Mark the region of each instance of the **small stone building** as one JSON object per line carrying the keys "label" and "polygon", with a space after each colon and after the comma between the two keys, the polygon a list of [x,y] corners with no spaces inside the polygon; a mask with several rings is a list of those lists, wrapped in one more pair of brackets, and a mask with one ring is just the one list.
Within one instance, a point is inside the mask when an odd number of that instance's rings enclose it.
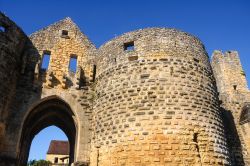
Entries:
{"label": "small stone building", "polygon": [[46,155],[46,160],[51,162],[52,164],[52,166],[67,166],[69,163],[69,142],[67,141],[52,140],[50,143],[49,148]]}
{"label": "small stone building", "polygon": [[13,22],[3,14],[0,14],[0,159],[0,165],[17,166],[26,165],[32,140],[37,133],[46,127],[54,125],[63,130],[69,139],[69,164],[87,166],[152,166],[203,165],[230,165],[239,166],[250,165],[250,93],[238,53],[234,51],[224,52],[214,51],[211,61],[203,44],[197,37],[182,31],[166,28],[146,28],[126,33],[108,41],[98,49],[70,18],[63,19],[28,36]]}

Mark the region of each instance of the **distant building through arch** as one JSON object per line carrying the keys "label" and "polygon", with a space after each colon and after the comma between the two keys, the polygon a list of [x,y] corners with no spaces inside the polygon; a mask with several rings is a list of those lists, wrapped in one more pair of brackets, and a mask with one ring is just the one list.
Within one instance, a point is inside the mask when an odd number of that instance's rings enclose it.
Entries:
{"label": "distant building through arch", "polygon": [[21,150],[19,154],[19,165],[25,165],[27,162],[29,150],[33,137],[39,132],[43,129],[49,126],[54,125],[58,127],[64,131],[67,136],[69,140],[69,163],[72,163],[74,160],[75,149],[76,145],[75,145],[77,137],[77,125],[72,117],[74,116],[73,112],[72,112],[70,107],[63,101],[61,99],[55,98],[50,98],[52,99],[45,100],[34,106],[27,116],[24,122],[23,127],[22,134],[20,142],[20,148]]}
{"label": "distant building through arch", "polygon": [[52,164],[52,166],[59,166],[57,165],[63,166],[67,166],[69,163],[69,150],[70,152],[69,146],[69,142],[67,141],[56,140],[52,140],[50,143],[49,148],[46,155],[46,160],[51,162]]}

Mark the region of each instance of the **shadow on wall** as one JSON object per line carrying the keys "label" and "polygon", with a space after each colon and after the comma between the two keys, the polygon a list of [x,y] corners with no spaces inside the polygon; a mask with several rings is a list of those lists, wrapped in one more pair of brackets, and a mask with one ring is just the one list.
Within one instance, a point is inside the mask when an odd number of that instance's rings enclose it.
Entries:
{"label": "shadow on wall", "polygon": [[27,89],[31,89],[28,91],[35,91],[34,84],[33,85],[35,67],[38,61],[39,55],[37,50],[29,39],[21,29],[13,22],[7,17],[4,14],[0,13],[0,79],[2,82],[0,88],[0,165],[15,165],[17,159],[15,158],[16,151],[15,147],[18,141],[18,134],[20,130],[20,124],[18,118],[22,117],[22,113],[18,114],[23,106],[26,102],[29,95],[25,93]]}
{"label": "shadow on wall", "polygon": [[[30,112],[33,113],[27,117],[25,120],[24,126],[21,125],[29,106],[28,101],[33,98],[40,99],[42,90],[42,84],[38,77],[39,77],[40,68],[38,64],[40,56],[38,51],[31,41],[26,35],[18,26],[2,13],[0,13],[0,80],[5,83],[0,85],[0,165],[6,165],[10,166],[19,165],[26,165],[27,162],[30,145],[35,134],[49,125],[54,123],[65,131],[70,136],[72,163],[74,156],[74,144],[76,134],[76,130],[69,107],[62,101],[56,99],[52,99],[45,103],[46,109],[40,111],[36,110]],[[49,107],[50,109],[54,108],[55,103],[61,106],[57,106],[55,111],[51,111],[48,113],[41,114]],[[63,120],[73,121],[66,127],[60,123]],[[56,113],[61,109],[64,109],[65,115],[62,119],[62,112]],[[64,103],[65,107],[61,108]],[[20,134],[22,135],[20,140]],[[52,106],[48,105],[51,103]]]}
{"label": "shadow on wall", "polygon": [[243,166],[245,166],[241,164],[244,163],[243,154],[241,143],[236,127],[232,113],[230,110],[227,110],[223,108],[221,108],[224,127],[226,137],[229,150],[230,161],[232,165]]}
{"label": "shadow on wall", "polygon": [[38,54],[37,50],[33,45],[29,39],[21,29],[13,22],[6,16],[0,12],[0,80],[2,81],[0,89],[0,122],[4,122],[9,113],[6,110],[11,106],[9,101],[10,101],[16,92],[17,83],[22,84],[16,81],[23,77],[28,78],[28,77],[32,79],[33,75],[29,75],[32,73],[34,74],[34,70],[36,63],[38,59]]}

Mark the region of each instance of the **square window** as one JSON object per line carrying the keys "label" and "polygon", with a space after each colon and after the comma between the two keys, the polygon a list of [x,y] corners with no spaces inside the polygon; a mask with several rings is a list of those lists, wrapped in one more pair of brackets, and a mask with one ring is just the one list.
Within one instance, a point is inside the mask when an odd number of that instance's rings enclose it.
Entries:
{"label": "square window", "polygon": [[69,65],[69,70],[74,73],[76,73],[77,67],[77,56],[75,55],[71,55]]}
{"label": "square window", "polygon": [[64,36],[68,36],[68,31],[66,30],[62,30],[62,35]]}
{"label": "square window", "polygon": [[134,41],[131,42],[125,43],[124,44],[124,50],[127,51],[133,51],[134,49]]}

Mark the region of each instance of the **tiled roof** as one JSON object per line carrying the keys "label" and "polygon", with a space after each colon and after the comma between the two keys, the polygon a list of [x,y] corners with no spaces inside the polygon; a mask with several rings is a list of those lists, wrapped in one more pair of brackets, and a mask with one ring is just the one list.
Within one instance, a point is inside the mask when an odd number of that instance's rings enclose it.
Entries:
{"label": "tiled roof", "polygon": [[48,148],[47,154],[56,154],[65,155],[69,155],[69,143],[70,142],[66,141],[52,140],[50,143],[49,150]]}

